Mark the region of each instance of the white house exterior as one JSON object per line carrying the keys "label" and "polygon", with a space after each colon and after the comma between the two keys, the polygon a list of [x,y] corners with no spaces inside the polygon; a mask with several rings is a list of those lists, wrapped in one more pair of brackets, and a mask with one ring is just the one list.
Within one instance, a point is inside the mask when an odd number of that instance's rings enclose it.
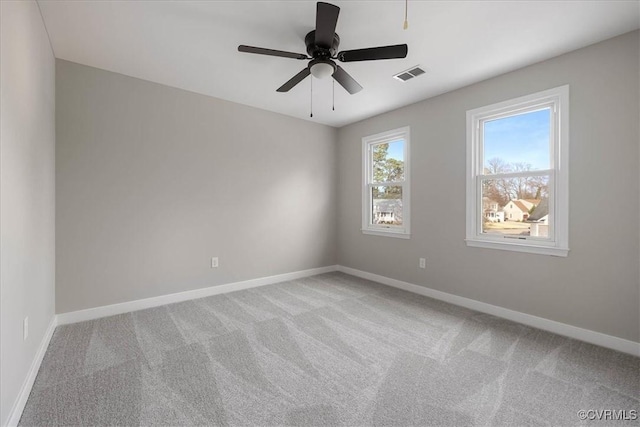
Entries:
{"label": "white house exterior", "polygon": [[530,216],[529,221],[531,222],[530,231],[530,235],[536,237],[549,237],[549,209],[548,198],[540,202],[536,207]]}
{"label": "white house exterior", "polygon": [[402,225],[402,199],[373,199],[373,222],[376,224],[383,224]]}
{"label": "white house exterior", "polygon": [[509,201],[503,208],[505,220],[510,221],[526,221],[529,217],[529,213],[531,209],[539,204],[541,200],[527,199],[518,199]]}
{"label": "white house exterior", "polygon": [[503,222],[505,217],[503,210],[499,207],[499,203],[487,197],[483,197],[483,214],[486,221],[493,222]]}
{"label": "white house exterior", "polygon": [[531,223],[530,228],[530,236],[539,237],[548,237],[549,235],[549,226],[547,221],[545,219],[545,222],[539,221],[541,222],[535,222]]}

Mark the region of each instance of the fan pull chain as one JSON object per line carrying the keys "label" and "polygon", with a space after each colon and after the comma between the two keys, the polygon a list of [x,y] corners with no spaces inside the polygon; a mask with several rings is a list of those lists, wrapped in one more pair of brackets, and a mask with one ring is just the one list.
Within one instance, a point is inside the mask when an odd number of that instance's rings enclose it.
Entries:
{"label": "fan pull chain", "polygon": [[403,27],[404,30],[408,29],[408,18],[407,20],[408,12],[408,0],[405,0],[405,17]]}
{"label": "fan pull chain", "polygon": [[335,80],[332,80],[332,111],[335,111]]}
{"label": "fan pull chain", "polygon": [[310,83],[310,117],[313,118],[313,76],[311,76]]}

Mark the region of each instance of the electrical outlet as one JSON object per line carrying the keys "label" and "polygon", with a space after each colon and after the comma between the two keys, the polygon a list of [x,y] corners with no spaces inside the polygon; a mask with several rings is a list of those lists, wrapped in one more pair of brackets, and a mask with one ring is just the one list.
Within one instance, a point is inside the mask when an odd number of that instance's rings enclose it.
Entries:
{"label": "electrical outlet", "polygon": [[212,257],[211,260],[211,268],[218,268],[219,264],[218,257]]}
{"label": "electrical outlet", "polygon": [[23,325],[23,340],[26,341],[28,336],[28,316],[24,318]]}
{"label": "electrical outlet", "polygon": [[419,266],[421,269],[425,269],[426,267],[426,259],[424,258],[419,258]]}

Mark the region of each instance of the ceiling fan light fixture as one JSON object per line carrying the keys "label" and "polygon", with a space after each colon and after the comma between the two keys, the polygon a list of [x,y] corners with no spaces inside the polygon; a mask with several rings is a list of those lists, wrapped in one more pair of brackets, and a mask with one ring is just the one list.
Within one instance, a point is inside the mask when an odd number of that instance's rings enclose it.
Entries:
{"label": "ceiling fan light fixture", "polygon": [[321,79],[329,77],[333,75],[337,67],[330,61],[312,61],[309,66],[310,73],[316,78]]}

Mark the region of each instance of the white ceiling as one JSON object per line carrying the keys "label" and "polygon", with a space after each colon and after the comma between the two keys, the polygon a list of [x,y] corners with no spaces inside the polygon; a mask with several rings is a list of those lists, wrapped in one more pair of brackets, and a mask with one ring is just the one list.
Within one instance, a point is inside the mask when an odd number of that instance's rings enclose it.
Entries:
{"label": "white ceiling", "polygon": [[[91,66],[320,123],[338,127],[522,67],[640,28],[640,3],[636,1],[408,1],[409,29],[402,30],[405,1],[334,1],[341,9],[337,27],[341,40],[340,50],[405,43],[410,47],[405,59],[340,64],[365,88],[353,96],[335,84],[335,111],[331,110],[332,79],[313,81],[314,118],[309,119],[310,77],[287,93],[277,93],[276,89],[307,65],[305,61],[236,52],[239,43],[306,54],[303,36],[315,26],[315,1],[76,1],[38,0],[56,57]],[[418,64],[428,73],[405,83],[394,80],[392,75]]]}

